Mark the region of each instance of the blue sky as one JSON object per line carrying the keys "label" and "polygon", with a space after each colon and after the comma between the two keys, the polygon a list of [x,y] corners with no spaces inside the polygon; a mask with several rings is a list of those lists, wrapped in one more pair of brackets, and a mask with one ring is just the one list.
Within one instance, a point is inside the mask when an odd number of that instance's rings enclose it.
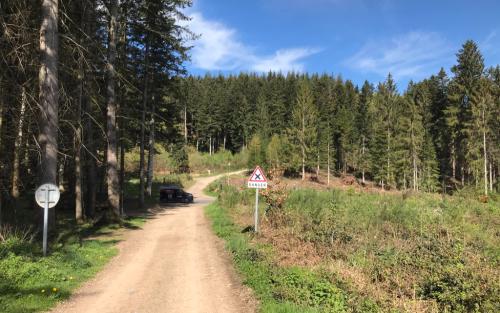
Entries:
{"label": "blue sky", "polygon": [[291,71],[339,75],[360,85],[365,79],[374,83],[384,80],[388,72],[392,72],[401,90],[405,89],[409,80],[420,80],[438,72],[442,65],[448,72],[456,60],[456,54],[465,40],[472,39],[479,44],[487,66],[500,64],[500,1],[496,0],[406,0],[217,0],[194,0],[194,6],[185,12],[193,19],[188,23],[191,29],[200,36],[195,42],[187,68],[191,74],[217,73],[266,72],[270,70],[286,72]]}

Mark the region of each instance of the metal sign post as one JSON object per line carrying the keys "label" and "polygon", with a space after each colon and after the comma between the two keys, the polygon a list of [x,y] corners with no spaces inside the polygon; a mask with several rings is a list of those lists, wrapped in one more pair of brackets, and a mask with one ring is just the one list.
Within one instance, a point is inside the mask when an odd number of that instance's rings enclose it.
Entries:
{"label": "metal sign post", "polygon": [[43,255],[46,256],[47,252],[48,223],[49,208],[53,208],[58,202],[60,198],[60,192],[58,187],[52,184],[44,184],[37,189],[35,193],[35,199],[38,205],[44,209],[44,217],[43,240]]}
{"label": "metal sign post", "polygon": [[259,197],[259,190],[257,187],[255,190],[256,194],[255,199],[255,210],[254,217],[255,221],[254,226],[254,230],[257,234],[258,232],[258,227],[259,215],[258,211],[259,205],[258,207]]}
{"label": "metal sign post", "polygon": [[250,177],[247,184],[248,188],[255,188],[256,190],[255,200],[254,227],[254,232],[258,234],[259,228],[259,209],[258,205],[259,201],[259,189],[263,189],[267,188],[267,179],[262,169],[258,166],[257,166]]}

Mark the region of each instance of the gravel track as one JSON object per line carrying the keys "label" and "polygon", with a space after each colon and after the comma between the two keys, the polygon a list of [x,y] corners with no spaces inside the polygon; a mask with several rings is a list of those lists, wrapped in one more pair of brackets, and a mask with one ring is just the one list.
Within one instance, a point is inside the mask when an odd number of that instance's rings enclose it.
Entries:
{"label": "gravel track", "polygon": [[145,313],[168,312],[238,313],[255,312],[256,304],[249,289],[241,284],[221,240],[212,233],[209,222],[204,214],[204,207],[211,203],[214,199],[203,194],[203,189],[218,177],[198,178],[196,182],[188,191],[195,195],[195,204],[163,208],[139,230],[127,232],[123,241],[118,244],[119,253],[97,276],[80,287],[71,298],[57,306],[52,312],[97,313]]}

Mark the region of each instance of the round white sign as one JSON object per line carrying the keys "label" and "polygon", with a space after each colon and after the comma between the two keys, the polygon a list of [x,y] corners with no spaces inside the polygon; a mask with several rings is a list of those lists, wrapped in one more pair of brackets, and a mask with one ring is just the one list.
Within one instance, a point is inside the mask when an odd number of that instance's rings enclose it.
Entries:
{"label": "round white sign", "polygon": [[36,201],[38,205],[44,208],[46,207],[48,202],[48,208],[52,208],[56,206],[60,198],[60,193],[59,189],[56,185],[52,184],[43,184],[36,190],[35,197]]}

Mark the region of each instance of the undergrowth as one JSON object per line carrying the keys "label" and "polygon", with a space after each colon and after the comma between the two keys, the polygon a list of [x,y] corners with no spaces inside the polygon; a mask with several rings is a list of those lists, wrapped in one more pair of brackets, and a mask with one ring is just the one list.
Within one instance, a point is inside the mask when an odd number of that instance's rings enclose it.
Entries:
{"label": "undergrowth", "polygon": [[[90,224],[78,225],[71,225],[65,222],[65,228],[60,229],[59,236],[51,238],[49,253],[48,257],[43,257],[41,243],[30,228],[17,228],[6,226],[0,226],[0,313],[25,313],[46,311],[60,301],[68,298],[74,290],[97,273],[117,252],[115,245],[120,239],[114,232],[122,228],[134,229],[138,228],[144,224],[145,219],[140,217],[132,217],[123,221],[121,225],[116,224],[101,226],[94,226]],[[101,239],[100,235],[106,235],[106,239]]]}
{"label": "undergrowth", "polygon": [[240,233],[242,225],[233,225],[232,217],[238,215],[252,216],[253,192],[239,186],[227,186],[220,180],[208,188],[219,194],[218,203],[208,209],[217,233],[227,241],[236,263],[246,280],[263,302],[263,312],[294,312],[293,306],[300,305],[299,311],[309,308],[323,312],[394,312],[500,312],[500,285],[499,281],[500,241],[498,230],[500,226],[500,203],[493,197],[485,204],[473,197],[457,196],[441,196],[434,194],[417,194],[409,196],[362,193],[335,190],[323,191],[300,189],[287,192],[285,204],[271,208],[263,208],[267,225],[266,242],[273,242],[272,237],[286,234],[303,243],[312,244],[322,261],[320,265],[329,269],[322,272],[311,268],[278,268],[270,252],[294,254],[280,246],[265,247],[259,237]]}

